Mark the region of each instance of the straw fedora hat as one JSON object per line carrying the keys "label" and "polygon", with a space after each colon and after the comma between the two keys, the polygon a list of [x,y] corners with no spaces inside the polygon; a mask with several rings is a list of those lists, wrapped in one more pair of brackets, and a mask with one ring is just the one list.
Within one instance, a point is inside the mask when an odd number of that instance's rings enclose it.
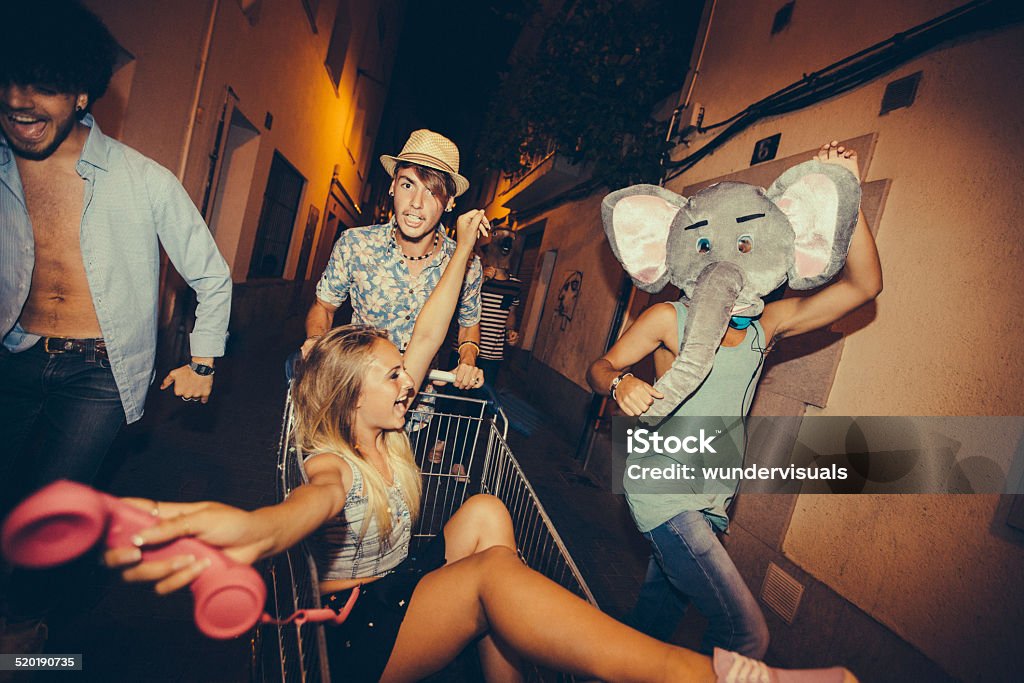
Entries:
{"label": "straw fedora hat", "polygon": [[395,168],[398,162],[407,162],[441,171],[450,175],[454,180],[456,189],[455,196],[461,196],[469,187],[469,181],[459,173],[459,150],[451,140],[435,132],[425,129],[421,129],[412,132],[407,142],[398,156],[383,155],[379,158],[389,176],[394,177]]}

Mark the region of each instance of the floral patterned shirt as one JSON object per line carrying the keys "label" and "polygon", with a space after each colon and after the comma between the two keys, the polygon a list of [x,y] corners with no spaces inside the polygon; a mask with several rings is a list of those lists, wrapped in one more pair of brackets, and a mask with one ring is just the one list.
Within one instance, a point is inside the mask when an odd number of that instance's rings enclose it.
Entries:
{"label": "floral patterned shirt", "polygon": [[[403,351],[409,343],[417,316],[440,279],[456,248],[456,242],[441,231],[440,250],[430,260],[418,277],[413,278],[392,237],[390,224],[350,229],[342,233],[335,245],[330,259],[318,284],[316,292],[318,299],[337,308],[351,295],[353,311],[352,323],[372,325],[387,330],[392,341]],[[470,262],[461,292],[457,313],[458,322],[461,327],[471,327],[479,323],[481,315],[482,266],[475,255]]]}

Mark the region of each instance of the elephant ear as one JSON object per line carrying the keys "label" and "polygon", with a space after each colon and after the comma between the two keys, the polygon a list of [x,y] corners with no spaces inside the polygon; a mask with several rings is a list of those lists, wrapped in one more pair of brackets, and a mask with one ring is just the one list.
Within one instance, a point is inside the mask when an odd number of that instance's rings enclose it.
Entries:
{"label": "elephant ear", "polygon": [[670,278],[667,263],[667,242],[671,225],[685,203],[685,199],[661,187],[652,185],[635,185],[614,192],[606,196],[602,203],[602,217],[604,228],[614,255],[630,275],[638,288],[653,293],[662,290]]}
{"label": "elephant ear", "polygon": [[855,176],[848,170],[837,165],[811,160],[788,169],[768,189],[767,196],[788,218],[795,232],[795,243],[793,263],[789,273],[789,286],[798,290],[814,288],[827,282],[844,266],[851,237],[856,226],[861,197],[861,188]]}

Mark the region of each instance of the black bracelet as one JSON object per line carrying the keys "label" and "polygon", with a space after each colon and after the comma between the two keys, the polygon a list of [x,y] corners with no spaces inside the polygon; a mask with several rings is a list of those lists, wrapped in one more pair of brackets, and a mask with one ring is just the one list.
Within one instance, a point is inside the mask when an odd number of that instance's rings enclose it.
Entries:
{"label": "black bracelet", "polygon": [[617,400],[615,393],[618,386],[625,377],[634,375],[630,372],[622,372],[611,382],[610,389],[610,396],[614,399],[612,400]]}

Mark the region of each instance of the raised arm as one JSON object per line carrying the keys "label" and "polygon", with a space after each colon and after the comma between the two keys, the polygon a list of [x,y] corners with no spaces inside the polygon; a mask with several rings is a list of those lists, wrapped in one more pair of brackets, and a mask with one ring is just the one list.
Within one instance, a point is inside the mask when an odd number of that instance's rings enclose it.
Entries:
{"label": "raised arm", "polygon": [[457,304],[478,233],[486,234],[489,227],[483,210],[473,210],[459,217],[456,227],[457,235],[457,246],[442,276],[416,319],[412,336],[404,355],[404,366],[418,388],[428,372],[431,362],[444,340]]}
{"label": "raised arm", "polygon": [[454,386],[460,389],[472,389],[481,386],[485,379],[482,369],[477,367],[477,358],[480,348],[481,290],[483,279],[483,270],[479,257],[474,255],[470,260],[462,290],[456,316],[458,324],[458,365],[452,370],[456,376]]}
{"label": "raised arm", "polygon": [[609,351],[591,365],[588,371],[588,382],[594,391],[603,395],[611,395],[611,384],[622,375],[615,390],[613,398],[626,415],[637,416],[647,411],[655,398],[663,398],[662,394],[654,389],[651,385],[629,374],[622,376],[628,368],[663,345],[668,348],[678,348],[676,313],[671,303],[661,303],[648,308],[626,331]]}
{"label": "raised arm", "polygon": [[766,306],[762,319],[762,323],[769,341],[777,341],[784,337],[805,333],[828,325],[876,297],[882,291],[882,275],[876,245],[861,214],[851,242],[845,267],[839,279],[820,291],[807,297],[783,299]]}
{"label": "raised arm", "polygon": [[[781,299],[766,306],[761,321],[769,342],[776,341],[784,337],[805,333],[828,325],[877,296],[883,287],[881,266],[876,246],[863,215],[859,211],[857,224],[852,236],[845,266],[839,279],[816,293],[806,297]],[[859,178],[856,152],[833,143],[822,147],[817,158],[824,163],[836,163],[851,171]]]}

